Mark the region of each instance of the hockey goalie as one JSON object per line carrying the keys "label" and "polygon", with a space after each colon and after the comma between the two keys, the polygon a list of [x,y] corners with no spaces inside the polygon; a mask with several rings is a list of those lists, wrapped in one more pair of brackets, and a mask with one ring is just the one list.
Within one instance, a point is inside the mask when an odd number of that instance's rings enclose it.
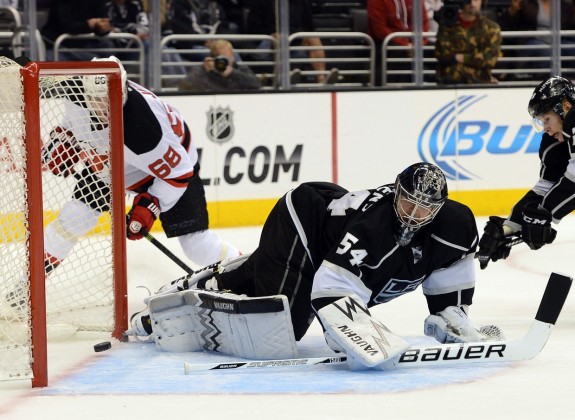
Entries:
{"label": "hockey goalie", "polygon": [[417,163],[408,167],[397,176],[395,183],[352,193],[337,185],[328,183],[304,183],[281,198],[269,215],[263,228],[258,248],[251,254],[209,267],[195,274],[165,286],[149,299],[149,314],[134,315],[128,335],[151,335],[158,347],[167,351],[194,351],[205,349],[248,358],[294,357],[297,353],[296,342],[304,337],[312,321],[317,318],[322,326],[327,345],[336,352],[345,353],[349,367],[355,370],[372,368],[385,369],[393,368],[399,355],[409,347],[409,343],[391,331],[369,311],[371,307],[388,302],[422,286],[430,314],[424,321],[424,333],[442,343],[463,343],[502,339],[501,331],[495,326],[478,328],[468,317],[475,286],[474,255],[478,240],[477,227],[471,210],[464,205],[448,199],[445,176],[439,168],[429,163]]}

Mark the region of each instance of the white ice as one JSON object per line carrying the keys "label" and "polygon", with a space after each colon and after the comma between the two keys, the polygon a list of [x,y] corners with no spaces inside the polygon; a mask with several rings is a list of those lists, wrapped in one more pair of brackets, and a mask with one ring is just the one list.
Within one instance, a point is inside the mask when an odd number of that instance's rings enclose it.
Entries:
{"label": "white ice", "polygon": [[[340,365],[327,365],[319,367],[279,368],[254,371],[226,371],[184,375],[183,362],[226,361],[229,357],[204,353],[174,354],[159,353],[151,344],[113,342],[112,350],[101,353],[93,353],[93,344],[109,339],[103,335],[84,335],[49,345],[49,388],[31,390],[29,383],[0,382],[0,419],[82,420],[99,419],[271,419],[275,420],[336,419],[512,419],[575,419],[575,361],[575,290],[571,292],[547,344],[539,355],[531,361],[453,368],[406,369],[389,372],[350,372]],[[511,339],[523,335],[530,327],[549,275],[553,271],[575,276],[575,216],[569,216],[558,227],[559,234],[555,243],[533,252],[524,245],[516,245],[507,261],[493,263],[485,270],[477,270],[477,287],[471,317],[478,324],[497,323]],[[146,241],[128,243],[129,297],[130,313],[142,308],[146,291],[140,285],[153,290],[185,273]],[[419,290],[375,309],[376,316],[395,332],[407,337],[416,338],[422,335],[423,320],[427,314],[425,300]],[[257,244],[260,228],[218,229],[223,237],[249,253]],[[321,331],[316,323],[300,345],[302,355],[309,356],[325,350]],[[156,234],[158,239],[184,259],[177,242]],[[478,227],[482,230],[485,219],[479,218]]]}

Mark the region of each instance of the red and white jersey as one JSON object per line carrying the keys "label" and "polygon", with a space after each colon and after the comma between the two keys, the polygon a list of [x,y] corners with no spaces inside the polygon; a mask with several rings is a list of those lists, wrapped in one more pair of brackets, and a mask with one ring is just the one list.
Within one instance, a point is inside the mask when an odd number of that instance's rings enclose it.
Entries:
{"label": "red and white jersey", "polygon": [[[191,143],[191,136],[179,110],[168,104],[142,86],[130,81],[128,88],[128,97],[123,109],[124,135],[124,169],[126,190],[133,192],[147,191],[159,200],[161,211],[166,211],[173,207],[187,188],[189,179],[194,173],[194,167],[198,160],[198,153]],[[85,150],[90,150],[91,155],[99,154],[108,155],[109,127],[101,124],[88,109],[68,101],[66,105],[66,117],[62,125],[73,132],[76,139]],[[105,168],[98,174],[102,179],[109,182],[109,169]]]}
{"label": "red and white jersey", "polygon": [[125,175],[126,189],[133,191],[139,191],[143,188],[159,199],[161,210],[166,212],[177,202],[188,186],[188,180],[194,173],[194,167],[198,161],[198,154],[196,149],[192,144],[191,136],[179,110],[168,104],[147,89],[133,82],[129,82],[128,97],[123,109],[124,119],[124,143]]}

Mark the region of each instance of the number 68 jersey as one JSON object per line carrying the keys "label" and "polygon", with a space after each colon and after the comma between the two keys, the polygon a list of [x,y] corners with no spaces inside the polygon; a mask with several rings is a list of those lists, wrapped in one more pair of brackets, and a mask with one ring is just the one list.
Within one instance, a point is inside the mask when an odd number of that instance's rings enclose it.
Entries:
{"label": "number 68 jersey", "polygon": [[[374,189],[354,192],[322,190],[322,194],[327,206],[323,218],[315,217],[313,230],[325,232],[317,241],[310,235],[309,247],[313,260],[319,262],[312,286],[312,299],[336,296],[343,291],[356,293],[370,306],[388,301],[422,286],[432,312],[439,311],[450,305],[470,304],[475,282],[474,255],[478,239],[477,226],[471,210],[463,204],[448,199],[432,222],[422,227],[407,246],[400,246],[396,243],[395,234],[399,223],[394,209],[394,186],[390,184]],[[293,200],[298,216],[302,218],[295,195]],[[462,301],[461,292],[468,295]]]}

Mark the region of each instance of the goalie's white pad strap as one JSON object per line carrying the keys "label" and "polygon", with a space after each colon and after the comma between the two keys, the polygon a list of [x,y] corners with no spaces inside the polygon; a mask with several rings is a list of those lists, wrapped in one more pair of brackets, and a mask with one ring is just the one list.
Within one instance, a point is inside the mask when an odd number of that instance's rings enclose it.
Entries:
{"label": "goalie's white pad strap", "polygon": [[[344,351],[348,357],[348,362],[352,369],[364,369],[381,365],[388,361],[405,350],[410,346],[408,342],[392,332],[379,321],[372,317],[368,309],[356,294],[352,294],[324,307],[317,312],[325,330],[326,339],[332,348]],[[334,342],[338,346],[333,346]],[[350,358],[353,363],[349,363]]]}
{"label": "goalie's white pad strap", "polygon": [[292,358],[297,356],[297,348],[287,298],[282,295],[252,298],[242,295],[206,290],[193,289],[177,293],[157,296],[150,299],[149,306],[154,341],[161,350],[174,352],[195,351],[203,349],[219,352],[243,358],[262,359]]}
{"label": "goalie's white pad strap", "polygon": [[[243,255],[209,265],[200,269],[189,275],[171,282],[161,287],[155,294],[164,294],[178,292],[183,290],[187,290],[193,287],[201,280],[207,278],[214,277],[216,273],[220,274],[226,272],[232,271],[239,267],[248,259],[251,254],[249,253]],[[149,298],[145,298],[144,303],[148,304]]]}

